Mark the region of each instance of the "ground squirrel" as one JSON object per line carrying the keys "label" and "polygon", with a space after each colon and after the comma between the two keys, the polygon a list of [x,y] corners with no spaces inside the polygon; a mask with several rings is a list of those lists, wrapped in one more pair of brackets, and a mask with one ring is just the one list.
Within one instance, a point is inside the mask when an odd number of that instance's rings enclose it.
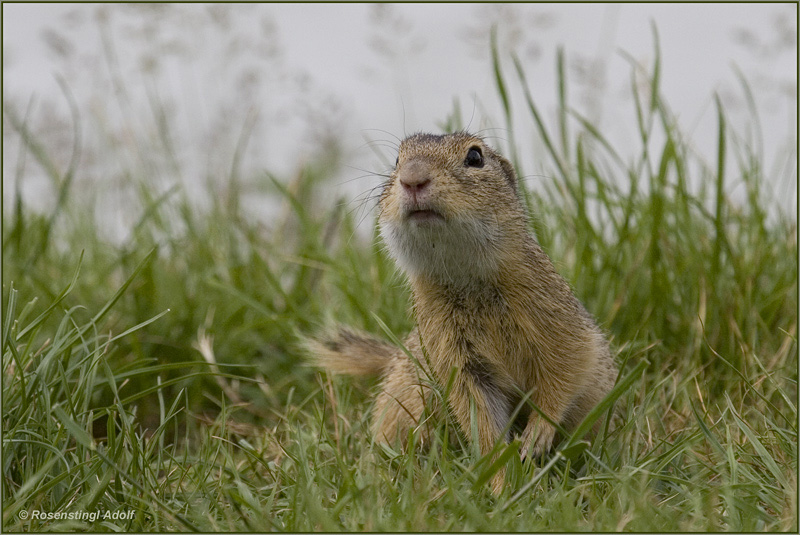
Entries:
{"label": "ground squirrel", "polygon": [[[425,405],[435,410],[438,399],[420,378],[429,373],[441,386],[449,383],[447,406],[468,438],[472,439],[471,414],[475,417],[480,451],[488,454],[499,439],[521,433],[522,455],[540,455],[552,446],[557,430],[535,410],[525,406],[515,422],[508,421],[525,395],[548,417],[568,430],[577,425],[613,386],[617,373],[607,340],[528,230],[529,224],[513,166],[480,138],[464,132],[445,135],[415,134],[402,141],[394,170],[384,187],[379,204],[380,233],[390,253],[410,281],[417,327],[409,334],[402,349],[363,333],[341,326],[306,344],[321,366],[335,372],[357,375],[381,375],[383,379],[373,412],[373,430],[376,440],[391,443],[408,438],[408,431],[419,426]],[[503,483],[503,470],[492,481],[497,492]]]}

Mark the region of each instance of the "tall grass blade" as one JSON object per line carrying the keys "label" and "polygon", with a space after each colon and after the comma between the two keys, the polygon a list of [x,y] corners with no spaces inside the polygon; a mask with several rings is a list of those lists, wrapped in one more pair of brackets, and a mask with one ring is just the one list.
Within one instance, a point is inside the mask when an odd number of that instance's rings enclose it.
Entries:
{"label": "tall grass blade", "polygon": [[50,316],[51,313],[56,309],[66,296],[70,294],[77,282],[83,261],[85,251],[81,250],[74,274],[69,284],[56,297],[48,308],[29,324],[18,333],[17,338],[20,339],[24,337],[29,333],[35,329]]}
{"label": "tall grass blade", "polygon": [[712,256],[712,267],[711,274],[715,279],[719,276],[721,265],[722,244],[725,239],[724,218],[724,205],[725,197],[724,192],[726,149],[726,129],[725,118],[722,107],[718,96],[715,96],[715,101],[717,113],[718,134],[717,155],[715,213],[714,217],[715,237]]}
{"label": "tall grass blade", "polygon": [[647,360],[642,360],[622,379],[617,381],[616,385],[612,389],[584,418],[580,424],[573,430],[569,438],[560,449],[566,450],[574,446],[591,430],[595,423],[602,415],[610,410],[613,405],[636,381],[641,379],[644,372],[650,364]]}
{"label": "tall grass blade", "polygon": [[779,467],[774,458],[767,449],[749,425],[744,422],[733,406],[730,399],[726,397],[728,408],[740,430],[744,433],[764,464],[768,469],[772,475],[786,492],[794,486],[789,481],[785,473]]}
{"label": "tall grass blade", "polygon": [[567,82],[565,70],[565,59],[563,46],[559,46],[557,53],[557,58],[556,62],[557,66],[558,105],[559,130],[561,135],[561,140],[562,152],[564,161],[569,161],[570,157],[570,149],[568,125],[568,119],[569,107],[567,103]]}
{"label": "tall grass blade", "polygon": [[556,165],[563,180],[568,180],[568,173],[564,163],[551,140],[550,136],[532,96],[528,84],[524,70],[520,61],[515,54],[513,60],[524,94],[528,108],[536,124],[537,129],[548,152]]}

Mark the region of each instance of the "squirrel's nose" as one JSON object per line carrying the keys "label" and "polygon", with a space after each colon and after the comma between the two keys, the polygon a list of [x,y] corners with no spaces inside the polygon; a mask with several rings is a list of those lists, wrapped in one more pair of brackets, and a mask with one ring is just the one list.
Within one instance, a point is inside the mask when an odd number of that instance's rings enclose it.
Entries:
{"label": "squirrel's nose", "polygon": [[425,189],[430,182],[430,171],[427,165],[417,161],[410,161],[403,166],[398,175],[398,179],[403,188],[410,193],[418,193]]}

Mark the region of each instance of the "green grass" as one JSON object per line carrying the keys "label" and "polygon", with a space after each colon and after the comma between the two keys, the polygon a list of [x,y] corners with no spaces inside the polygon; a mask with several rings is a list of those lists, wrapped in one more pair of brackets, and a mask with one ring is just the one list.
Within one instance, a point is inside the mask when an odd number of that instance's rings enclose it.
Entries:
{"label": "green grass", "polygon": [[[558,57],[560,108],[555,128],[543,119],[519,61],[502,63],[495,52],[494,71],[511,146],[498,147],[511,156],[531,149],[545,155],[543,177],[525,191],[538,240],[614,340],[624,380],[617,389],[619,422],[584,451],[579,445],[531,465],[519,463],[515,442],[506,448],[510,486],[496,498],[484,483],[497,468],[472,451],[451,421],[437,422],[431,449],[400,452],[373,444],[368,435],[371,383],[325,377],[306,365],[296,347],[298,333],[308,333],[330,318],[378,333],[404,334],[411,326],[408,292],[377,240],[359,239],[354,204],[324,205],[319,195],[329,168],[322,160],[284,185],[271,176],[239,177],[233,164],[228,189],[201,210],[178,188],[158,197],[154,184],[141,179],[136,200],[142,215],[124,243],[109,243],[88,213],[92,195],[75,192],[72,171],[59,171],[24,120],[7,112],[10,128],[25,141],[27,157],[49,170],[58,203],[56,212],[42,217],[19,201],[3,215],[3,530],[10,531],[124,530],[129,531],[365,531],[797,531],[797,219],[775,210],[759,155],[728,124],[718,103],[718,152],[707,164],[688,147],[659,92],[659,61],[649,71],[650,94],[633,101],[641,147],[617,148],[568,105],[563,54]],[[253,221],[240,206],[243,182],[281,198],[285,208],[268,228]],[[31,512],[134,511],[130,520],[34,519]],[[527,124],[538,131],[537,147],[515,146],[514,129]],[[746,202],[735,203],[728,194],[739,187],[748,193]],[[522,103],[511,99],[512,90],[522,90]]]}

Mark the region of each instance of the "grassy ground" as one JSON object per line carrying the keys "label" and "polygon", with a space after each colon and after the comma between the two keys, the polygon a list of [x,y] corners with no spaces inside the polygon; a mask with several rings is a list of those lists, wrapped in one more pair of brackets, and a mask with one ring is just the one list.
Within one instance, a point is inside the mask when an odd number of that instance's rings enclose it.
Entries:
{"label": "grassy ground", "polygon": [[[297,336],[332,318],[373,332],[402,334],[411,327],[407,289],[377,242],[358,239],[353,204],[331,206],[318,202],[325,167],[310,167],[285,187],[267,175],[252,179],[281,198],[285,208],[269,228],[254,223],[241,207],[237,178],[203,210],[179,190],[157,199],[143,181],[138,200],[142,216],[125,243],[106,241],[71,186],[71,174],[51,171],[59,206],[55,214],[37,215],[20,202],[3,216],[3,529],[9,531],[335,530],[488,531],[750,531],[797,530],[797,219],[775,211],[758,152],[726,124],[724,108],[718,107],[718,151],[714,162],[704,162],[686,145],[658,91],[659,64],[650,70],[650,95],[634,101],[641,147],[619,150],[568,107],[562,75],[557,126],[546,127],[518,64],[496,64],[496,82],[507,115],[508,155],[527,149],[514,146],[514,129],[528,123],[539,132],[545,175],[526,193],[538,238],[583,301],[612,336],[623,378],[617,390],[620,422],[587,449],[571,448],[532,465],[521,465],[513,443],[507,449],[510,485],[499,498],[484,483],[495,469],[473,452],[451,421],[440,422],[431,450],[398,452],[372,444],[367,432],[372,384],[325,377],[305,365],[296,348]],[[11,128],[28,139],[28,157],[46,164],[48,153],[20,120],[8,119]],[[127,512],[132,518],[37,518],[42,513],[75,514]],[[525,102],[510,104],[511,88],[524,88]],[[729,199],[733,190],[746,191],[744,202]]]}

